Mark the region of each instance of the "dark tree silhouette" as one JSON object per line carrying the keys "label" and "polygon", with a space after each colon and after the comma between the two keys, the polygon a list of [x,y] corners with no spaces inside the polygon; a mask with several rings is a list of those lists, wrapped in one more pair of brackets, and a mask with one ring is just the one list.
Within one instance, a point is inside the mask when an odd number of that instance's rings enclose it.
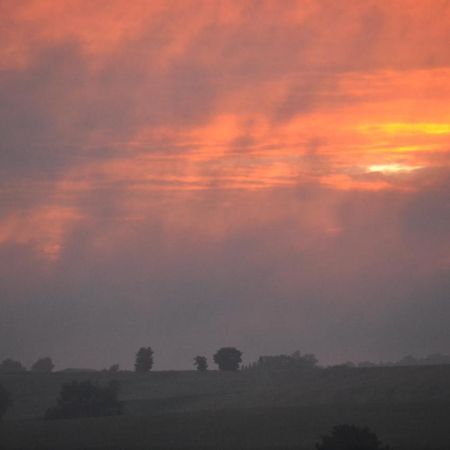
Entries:
{"label": "dark tree silhouette", "polygon": [[216,353],[213,358],[215,363],[218,365],[220,370],[227,371],[235,371],[239,369],[239,365],[242,361],[242,353],[237,349],[233,347],[221,347]]}
{"label": "dark tree silhouette", "polygon": [[109,367],[108,372],[115,373],[117,373],[118,372],[120,368],[119,364],[114,364]]}
{"label": "dark tree silhouette", "polygon": [[194,359],[194,364],[196,367],[197,371],[201,371],[202,372],[207,371],[208,367],[207,358],[204,356],[196,356]]}
{"label": "dark tree silhouette", "polygon": [[18,361],[13,360],[9,358],[4,360],[3,361],[0,365],[0,372],[6,373],[10,373],[25,372],[26,368]]}
{"label": "dark tree silhouette", "polygon": [[8,391],[1,385],[0,386],[0,421],[2,417],[6,412],[7,410],[12,404],[12,402],[11,397]]}
{"label": "dark tree silhouette", "polygon": [[111,381],[105,386],[99,386],[89,381],[73,381],[68,383],[63,384],[55,407],[48,409],[45,415],[45,419],[63,419],[87,417],[94,417],[118,415],[122,413],[122,403],[118,399],[119,384],[115,381]]}
{"label": "dark tree silhouette", "polygon": [[367,428],[363,428],[352,425],[337,425],[333,429],[331,435],[322,436],[320,443],[316,444],[316,450],[391,450],[390,447],[382,445],[376,434]]}
{"label": "dark tree silhouette", "polygon": [[32,366],[30,370],[33,372],[49,373],[53,371],[54,365],[51,358],[49,357],[45,357],[37,360]]}
{"label": "dark tree silhouette", "polygon": [[294,361],[294,365],[296,365],[300,368],[305,368],[309,369],[316,368],[318,363],[318,361],[315,355],[310,353],[303,354],[303,355],[297,350],[290,356],[292,357]]}
{"label": "dark tree silhouette", "polygon": [[262,369],[267,370],[290,369],[312,369],[317,368],[318,361],[314,354],[306,354],[302,355],[299,351],[296,351],[290,355],[280,354],[282,355],[260,356],[257,362],[254,363],[247,367],[247,369]]}
{"label": "dark tree silhouette", "polygon": [[136,355],[135,364],[135,372],[144,373],[148,372],[152,369],[153,365],[153,351],[151,347],[141,347],[138,351]]}

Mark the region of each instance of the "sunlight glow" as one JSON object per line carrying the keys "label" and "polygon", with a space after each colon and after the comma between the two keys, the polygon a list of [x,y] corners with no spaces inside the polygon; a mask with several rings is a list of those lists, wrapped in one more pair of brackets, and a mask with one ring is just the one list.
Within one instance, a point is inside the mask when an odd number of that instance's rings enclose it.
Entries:
{"label": "sunlight glow", "polygon": [[393,164],[388,164],[370,165],[367,169],[368,172],[380,172],[386,174],[392,174],[402,172],[410,172],[421,168],[421,166],[413,166],[400,164],[396,163],[391,163]]}
{"label": "sunlight glow", "polygon": [[437,135],[450,134],[450,124],[446,123],[385,123],[381,124],[376,124],[364,125],[359,128],[364,132],[379,132],[391,134],[420,134]]}

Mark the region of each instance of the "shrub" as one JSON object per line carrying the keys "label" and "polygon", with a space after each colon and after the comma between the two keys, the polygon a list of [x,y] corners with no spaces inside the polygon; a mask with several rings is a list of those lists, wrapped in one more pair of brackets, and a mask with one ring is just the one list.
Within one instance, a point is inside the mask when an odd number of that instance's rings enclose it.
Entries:
{"label": "shrub", "polygon": [[1,364],[0,365],[0,372],[7,373],[12,373],[25,372],[26,368],[18,361],[8,358],[4,360],[3,360]]}
{"label": "shrub", "polygon": [[301,354],[298,350],[290,355],[280,354],[282,355],[260,356],[257,362],[253,363],[249,368],[254,369],[275,370],[282,369],[313,369],[318,367],[317,365],[318,361],[314,354]]}
{"label": "shrub", "polygon": [[63,419],[87,417],[111,416],[121,414],[123,405],[118,399],[119,384],[113,380],[105,386],[99,386],[89,381],[73,381],[62,385],[59,397],[56,406],[47,410],[44,418],[51,419]]}
{"label": "shrub", "polygon": [[116,373],[119,372],[120,367],[119,364],[114,364],[109,367],[108,372],[112,373]]}
{"label": "shrub", "polygon": [[336,426],[333,429],[331,435],[326,435],[321,438],[321,442],[316,445],[316,450],[390,450],[389,446],[383,446],[379,440],[376,434],[367,428],[363,428],[352,425],[345,424]]}
{"label": "shrub", "polygon": [[37,360],[32,366],[30,370],[33,372],[49,373],[53,371],[54,365],[51,358],[49,357],[45,357]]}

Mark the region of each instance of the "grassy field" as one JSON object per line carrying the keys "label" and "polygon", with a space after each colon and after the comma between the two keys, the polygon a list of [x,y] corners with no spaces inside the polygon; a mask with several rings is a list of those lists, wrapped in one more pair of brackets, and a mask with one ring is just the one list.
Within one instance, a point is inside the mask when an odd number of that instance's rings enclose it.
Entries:
{"label": "grassy field", "polygon": [[[246,372],[231,373],[157,372],[144,375],[122,372],[112,375],[105,373],[69,373],[0,375],[0,381],[12,394],[15,404],[0,425],[1,441],[4,448],[29,449],[201,449],[313,449],[318,438],[338,423],[352,423],[372,428],[384,442],[388,443],[396,450],[448,450],[450,446],[450,432],[448,428],[450,413],[450,366],[432,367],[346,369],[340,368],[310,371]],[[48,407],[54,405],[61,384],[75,379],[80,380],[90,379],[102,383],[115,378],[121,383],[121,398],[125,403],[125,415],[120,417],[53,421],[45,421],[40,418]]]}

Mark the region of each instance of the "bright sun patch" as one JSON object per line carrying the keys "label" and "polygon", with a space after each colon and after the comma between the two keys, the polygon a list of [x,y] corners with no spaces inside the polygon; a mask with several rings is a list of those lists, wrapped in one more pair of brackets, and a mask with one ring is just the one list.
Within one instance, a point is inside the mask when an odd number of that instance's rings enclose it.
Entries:
{"label": "bright sun patch", "polygon": [[410,172],[421,168],[421,166],[416,166],[406,165],[395,163],[390,164],[386,164],[372,165],[368,166],[367,171],[370,172],[378,172],[386,174],[392,174],[404,172]]}
{"label": "bright sun patch", "polygon": [[450,134],[450,124],[446,123],[400,123],[387,123],[379,124],[361,125],[360,130],[366,133],[375,132],[380,132],[390,134],[418,134],[439,135]]}

